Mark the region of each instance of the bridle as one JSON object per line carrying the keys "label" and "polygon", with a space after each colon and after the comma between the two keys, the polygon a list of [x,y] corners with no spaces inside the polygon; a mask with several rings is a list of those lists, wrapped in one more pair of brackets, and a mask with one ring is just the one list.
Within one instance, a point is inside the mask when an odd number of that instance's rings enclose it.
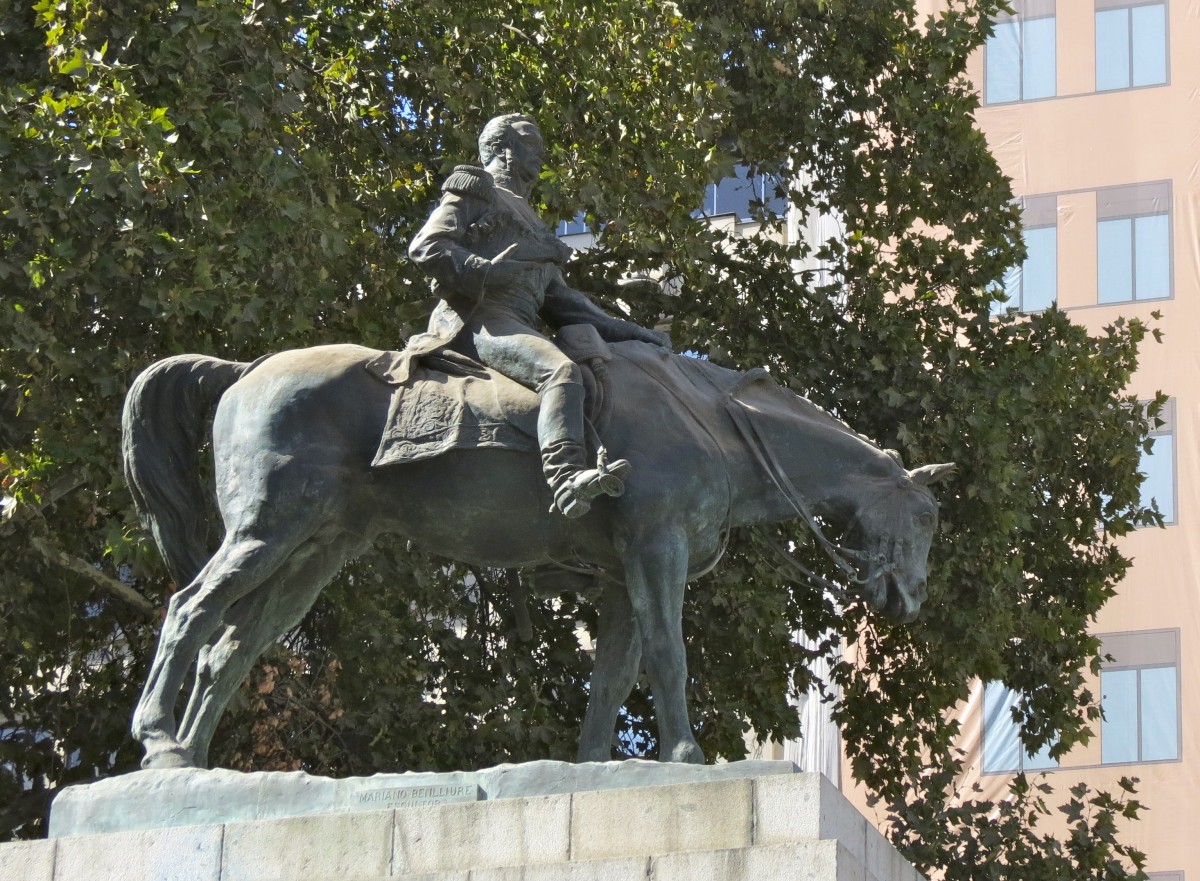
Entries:
{"label": "bridle", "polygon": [[[748,414],[749,407],[735,396],[740,384],[727,394],[727,410],[756,460],[788,503],[808,526],[819,545],[852,585],[861,586],[881,575],[886,576],[894,574],[897,568],[895,550],[903,552],[907,539],[894,539],[891,544],[893,553],[889,555],[880,550],[871,551],[852,548],[833,542],[825,535],[802,494],[797,490]],[[841,601],[850,598],[846,588],[816,573],[797,561],[781,547],[775,549],[785,563]],[[881,493],[856,511],[849,532],[859,527],[865,514],[896,490],[890,489]]]}

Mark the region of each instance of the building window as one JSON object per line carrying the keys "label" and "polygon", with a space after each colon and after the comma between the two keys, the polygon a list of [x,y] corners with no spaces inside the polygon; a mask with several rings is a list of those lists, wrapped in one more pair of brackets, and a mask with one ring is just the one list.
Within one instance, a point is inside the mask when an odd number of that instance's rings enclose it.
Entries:
{"label": "building window", "polygon": [[1149,873],[1147,877],[1149,881],[1184,881],[1184,873],[1181,871],[1176,871],[1172,872],[1160,872]]}
{"label": "building window", "polygon": [[1112,658],[1104,660],[1101,672],[1102,707],[1104,714],[1101,730],[1102,764],[1119,764],[1178,760],[1180,753],[1180,730],[1178,665],[1179,630],[1167,630],[1114,634],[1102,637],[1102,655]]}
{"label": "building window", "polygon": [[1096,63],[1096,90],[1101,91],[1160,84],[1167,82],[1167,21],[1165,4],[1161,2],[1131,5],[1128,0],[1096,0],[1095,23]]}
{"label": "building window", "polygon": [[1171,228],[1170,215],[1171,194],[1169,181],[1100,190],[1097,195],[1098,302],[1102,304],[1169,298],[1172,294]]}
{"label": "building window", "polygon": [[560,237],[571,235],[575,235],[584,234],[590,232],[584,213],[580,212],[570,221],[560,221],[556,228],[556,235]]}
{"label": "building window", "polygon": [[1016,15],[1003,15],[996,19],[993,34],[987,40],[985,50],[985,104],[996,104],[1050,97],[1056,95],[1056,25],[1054,0],[1013,0],[1012,5]]}
{"label": "building window", "polygon": [[759,174],[751,176],[746,166],[737,166],[733,176],[707,186],[704,204],[697,215],[710,217],[733,214],[740,220],[751,219],[760,205],[767,214],[779,216],[787,212],[787,200],[775,194],[779,183],[773,176]]}
{"label": "building window", "polygon": [[984,693],[984,708],[982,742],[983,773],[1011,773],[1052,769],[1058,767],[1057,761],[1049,756],[1051,744],[1044,745],[1036,754],[1031,755],[1026,752],[1020,740],[1018,723],[1012,715],[1020,697],[1019,693],[999,681],[987,682]]}
{"label": "building window", "polygon": [[1177,523],[1175,478],[1176,464],[1174,431],[1175,423],[1175,399],[1170,399],[1164,406],[1159,418],[1162,424],[1152,427],[1150,435],[1153,441],[1149,450],[1143,450],[1140,457],[1139,472],[1145,476],[1141,488],[1141,503],[1143,507],[1156,506],[1166,524]]}
{"label": "building window", "polygon": [[994,305],[997,311],[1013,307],[1022,312],[1036,312],[1051,307],[1057,300],[1057,199],[1053,196],[1025,197],[1023,201],[1023,235],[1027,256],[1021,265],[1011,268],[1005,276],[1003,286],[1005,300]]}

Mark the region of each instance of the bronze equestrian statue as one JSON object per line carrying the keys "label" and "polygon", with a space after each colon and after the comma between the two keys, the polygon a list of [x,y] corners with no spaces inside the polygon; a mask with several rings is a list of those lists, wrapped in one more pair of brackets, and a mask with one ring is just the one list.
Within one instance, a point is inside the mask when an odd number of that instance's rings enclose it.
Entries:
{"label": "bronze equestrian statue", "polygon": [[[928,486],[953,467],[935,464],[911,470],[824,411],[771,381],[764,371],[741,373],[667,351],[664,336],[608,316],[563,282],[560,269],[567,256],[524,202],[540,158],[540,137],[527,117],[503,117],[485,129],[484,169],[457,170],[411,251],[435,278],[442,301],[430,327],[402,353],[382,353],[349,344],[288,351],[246,365],[193,354],[164,359],[145,370],[130,388],[123,416],[123,462],[135,503],[180,589],[170,600],[158,647],[133,719],[133,734],[145,747],[144,768],[205,766],[212,735],[228,702],[262,651],[303,617],[343,563],[386,535],[408,540],[432,554],[490,567],[570,566],[595,572],[603,587],[595,663],[579,750],[579,760],[608,760],[618,711],[644,667],[653,690],[662,760],[703,762],[688,719],[682,609],[686,583],[716,565],[730,528],[802,518],[844,573],[841,580],[873,608],[901,622],[915,619],[925,598],[926,561],[937,522],[937,504]],[[580,369],[536,329],[538,317],[551,324],[583,321],[611,341],[602,352],[612,391],[606,414],[595,426],[606,453],[593,463],[584,436]],[[226,533],[216,553],[209,554],[199,454],[207,415],[215,407],[211,443],[217,502]],[[844,543],[836,546],[822,535],[817,518],[839,527]],[[174,709],[189,672],[195,680],[181,718]]]}

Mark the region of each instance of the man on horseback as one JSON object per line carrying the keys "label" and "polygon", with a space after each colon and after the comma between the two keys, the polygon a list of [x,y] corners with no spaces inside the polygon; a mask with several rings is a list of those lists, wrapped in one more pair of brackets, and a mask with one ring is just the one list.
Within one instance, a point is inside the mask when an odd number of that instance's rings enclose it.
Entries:
{"label": "man on horseback", "polygon": [[490,121],[479,135],[480,166],[459,165],[444,183],[440,202],[409,246],[409,257],[430,275],[441,299],[430,319],[428,332],[411,340],[407,352],[414,358],[454,342],[470,342],[480,362],[537,392],[540,401],[537,432],[545,477],[553,492],[555,509],[571,519],[584,515],[599,494],[619,495],[630,466],[625,460],[590,465],[584,440],[584,389],[580,368],[535,327],[542,322],[553,327],[589,323],[608,341],[639,340],[669,349],[668,336],[609,315],[564,281],[561,270],[572,253],[526,202],[541,170],[544,148],[541,134],[532,117],[508,113]]}

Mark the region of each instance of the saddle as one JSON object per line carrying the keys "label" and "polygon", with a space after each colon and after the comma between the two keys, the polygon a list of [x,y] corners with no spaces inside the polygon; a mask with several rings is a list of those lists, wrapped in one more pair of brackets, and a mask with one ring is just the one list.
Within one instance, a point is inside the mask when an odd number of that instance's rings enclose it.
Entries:
{"label": "saddle", "polygon": [[[415,357],[408,351],[385,352],[364,365],[369,374],[393,388],[386,421],[372,468],[427,459],[455,449],[493,448],[525,452],[537,452],[537,415],[539,399],[536,392],[487,367],[465,352],[443,346]],[[599,447],[598,430],[602,430],[613,410],[606,363],[612,358],[609,348],[592,325],[572,325],[560,328],[554,342],[581,367],[585,388],[585,410],[592,453]]]}

